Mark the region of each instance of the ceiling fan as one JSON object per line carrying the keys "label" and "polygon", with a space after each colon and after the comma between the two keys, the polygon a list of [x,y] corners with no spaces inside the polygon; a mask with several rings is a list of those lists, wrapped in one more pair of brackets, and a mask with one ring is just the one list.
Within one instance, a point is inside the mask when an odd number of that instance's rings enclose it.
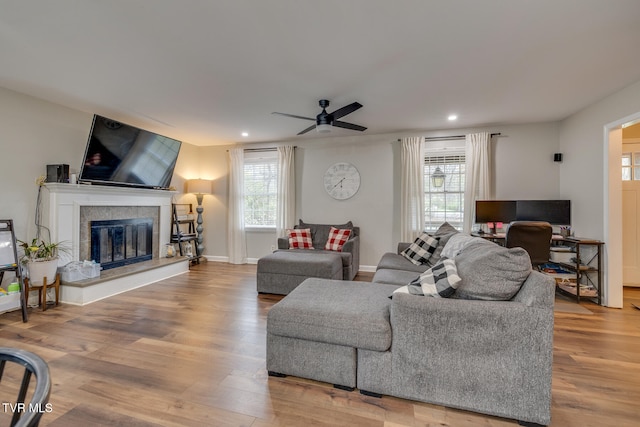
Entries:
{"label": "ceiling fan", "polygon": [[359,131],[363,131],[367,129],[366,127],[350,123],[337,120],[357,110],[363,106],[359,102],[354,102],[337,110],[332,113],[327,113],[326,109],[329,105],[330,101],[324,99],[319,101],[319,104],[322,109],[321,113],[317,115],[315,119],[313,118],[283,113],[275,112],[271,113],[300,119],[315,121],[315,124],[301,131],[297,135],[305,134],[315,128],[319,132],[330,132],[332,126]]}

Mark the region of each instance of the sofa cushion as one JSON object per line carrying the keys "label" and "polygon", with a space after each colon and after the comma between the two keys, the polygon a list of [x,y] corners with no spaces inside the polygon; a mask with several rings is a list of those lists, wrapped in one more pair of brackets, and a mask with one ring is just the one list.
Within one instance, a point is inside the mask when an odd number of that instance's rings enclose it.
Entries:
{"label": "sofa cushion", "polygon": [[463,279],[455,292],[455,298],[466,299],[491,300],[510,300],[518,291],[531,272],[531,263],[527,252],[522,248],[506,248],[490,242],[473,242],[467,246],[455,259],[459,276]]}
{"label": "sofa cushion", "polygon": [[339,229],[335,227],[331,226],[328,238],[324,247],[325,251],[326,250],[341,252],[345,243],[349,238],[351,234],[351,229]]}
{"label": "sofa cushion", "polygon": [[378,351],[387,351],[391,344],[391,327],[389,321],[391,301],[387,298],[395,287],[388,285],[363,282],[341,281],[312,278],[306,280],[268,311],[267,332],[274,335]]}
{"label": "sofa cushion", "polygon": [[447,222],[444,222],[439,228],[432,236],[439,238],[439,243],[436,249],[428,261],[429,267],[434,266],[440,260],[442,251],[450,238],[456,234],[460,232],[457,230]]}
{"label": "sofa cushion", "polygon": [[443,248],[441,253],[441,257],[446,258],[453,258],[462,252],[463,249],[469,244],[473,242],[485,241],[490,243],[490,242],[480,237],[474,237],[468,234],[464,233],[456,233],[451,235],[446,243]]}
{"label": "sofa cushion", "polygon": [[376,268],[376,270],[386,269],[397,270],[411,271],[417,273],[417,274],[422,273],[430,267],[427,265],[416,265],[411,262],[406,258],[400,254],[394,253],[389,252],[384,254],[381,258]]}
{"label": "sofa cushion", "polygon": [[[353,223],[350,221],[344,224],[312,224],[303,222],[300,218],[297,228],[301,229],[308,228],[311,230],[312,241],[315,248],[323,248],[327,241],[329,236],[330,229],[332,226],[339,229],[354,229]],[[351,233],[351,237],[355,235],[354,233]]]}
{"label": "sofa cushion", "polygon": [[417,266],[425,264],[434,252],[438,245],[438,238],[432,236],[427,233],[423,233],[417,237],[411,245],[400,254]]}
{"label": "sofa cushion", "polygon": [[410,282],[417,278],[420,273],[413,271],[398,270],[392,269],[378,269],[374,275],[372,282],[376,283],[380,283],[391,284],[397,286],[402,286],[406,285]]}
{"label": "sofa cushion", "polygon": [[308,227],[304,229],[287,229],[287,233],[289,242],[289,249],[314,249],[314,248],[311,236],[311,231]]}

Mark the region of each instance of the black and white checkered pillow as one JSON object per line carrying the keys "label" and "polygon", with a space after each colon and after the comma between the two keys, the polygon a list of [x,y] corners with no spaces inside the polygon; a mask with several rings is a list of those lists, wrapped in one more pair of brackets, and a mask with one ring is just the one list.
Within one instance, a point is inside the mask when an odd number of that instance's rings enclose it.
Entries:
{"label": "black and white checkered pillow", "polygon": [[448,298],[452,296],[462,279],[458,276],[454,259],[443,259],[432,268],[423,273],[409,284],[395,290],[394,293],[399,292],[407,293],[415,295],[430,296],[440,298]]}
{"label": "black and white checkered pillow", "polygon": [[400,254],[402,255],[414,264],[419,265],[425,264],[427,262],[438,246],[439,241],[439,237],[434,237],[426,233],[424,233],[415,239],[415,241]]}

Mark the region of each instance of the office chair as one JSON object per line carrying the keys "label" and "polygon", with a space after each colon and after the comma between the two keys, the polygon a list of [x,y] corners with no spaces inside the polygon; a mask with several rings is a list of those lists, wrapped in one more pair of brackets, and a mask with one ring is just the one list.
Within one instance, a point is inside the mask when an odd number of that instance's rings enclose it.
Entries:
{"label": "office chair", "polygon": [[[50,412],[47,407],[51,389],[51,382],[49,368],[46,362],[37,355],[27,351],[13,348],[1,347],[0,352],[0,382],[7,373],[6,378],[10,384],[3,384],[2,392],[18,389],[17,397],[14,402],[7,396],[2,396],[5,414],[13,414],[10,427],[37,427],[44,412]],[[30,399],[26,400],[28,390],[33,390]],[[21,380],[16,374],[24,368]],[[35,385],[31,384],[31,378],[35,376]],[[6,362],[12,362],[9,366]],[[19,388],[16,382],[20,383]]]}
{"label": "office chair", "polygon": [[505,246],[508,248],[517,247],[521,247],[525,249],[529,255],[534,268],[549,261],[551,241],[552,237],[552,227],[548,222],[536,221],[515,221],[510,223],[509,227],[506,234]]}

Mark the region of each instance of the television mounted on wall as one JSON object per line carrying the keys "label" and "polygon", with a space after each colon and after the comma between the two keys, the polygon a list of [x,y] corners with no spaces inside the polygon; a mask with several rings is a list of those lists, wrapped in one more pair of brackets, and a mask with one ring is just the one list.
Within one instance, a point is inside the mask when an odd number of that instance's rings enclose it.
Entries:
{"label": "television mounted on wall", "polygon": [[181,141],[170,138],[114,120],[94,114],[93,122],[86,147],[78,182],[108,185],[113,185],[160,189],[169,189],[181,145]]}

